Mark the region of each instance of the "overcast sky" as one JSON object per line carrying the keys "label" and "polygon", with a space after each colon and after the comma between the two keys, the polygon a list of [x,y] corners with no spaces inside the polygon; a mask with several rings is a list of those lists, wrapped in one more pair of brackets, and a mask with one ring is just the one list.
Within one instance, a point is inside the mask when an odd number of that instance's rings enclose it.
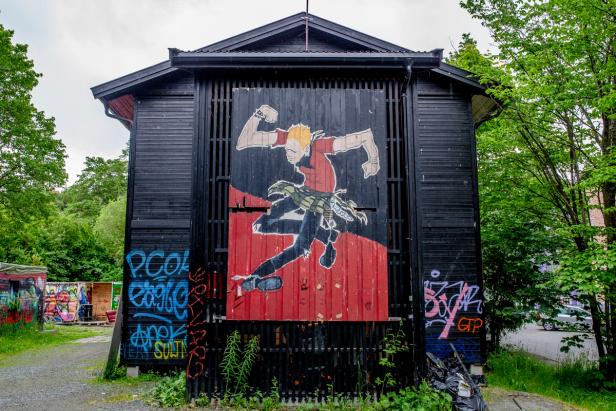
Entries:
{"label": "overcast sky", "polygon": [[[116,157],[127,143],[129,132],[115,120],[105,117],[102,104],[94,100],[90,91],[91,87],[167,59],[169,47],[190,50],[218,41],[304,10],[305,0],[19,0],[0,0],[0,24],[15,31],[14,41],[29,44],[29,55],[34,61],[36,70],[44,75],[34,93],[34,102],[37,108],[56,118],[57,136],[65,143],[68,156],[66,165],[70,183],[74,181],[82,168],[86,156]],[[418,51],[444,48],[446,56],[460,40],[462,33],[469,32],[477,39],[481,51],[492,49],[489,33],[460,7],[457,0],[310,0],[311,13],[404,47]]]}

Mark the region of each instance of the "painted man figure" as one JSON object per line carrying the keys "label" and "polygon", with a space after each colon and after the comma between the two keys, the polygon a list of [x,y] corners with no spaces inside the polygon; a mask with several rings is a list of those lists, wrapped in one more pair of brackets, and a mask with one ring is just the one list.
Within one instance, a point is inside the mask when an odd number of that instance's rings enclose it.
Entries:
{"label": "painted man figure", "polygon": [[331,268],[336,258],[336,250],[334,246],[339,234],[334,219],[334,215],[348,222],[355,220],[367,225],[367,216],[362,212],[356,210],[357,205],[352,200],[344,200],[341,196],[346,190],[336,188],[337,181],[335,171],[329,156],[354,149],[363,148],[369,158],[362,166],[364,179],[377,174],[380,168],[378,150],[370,129],[337,137],[323,137],[322,131],[311,133],[310,128],[302,124],[293,125],[287,130],[278,129],[270,132],[257,131],[260,121],[271,123],[277,122],[278,112],[268,105],[262,105],[247,121],[242,130],[236,146],[237,151],[255,147],[264,148],[284,148],[288,162],[305,178],[301,185],[282,180],[271,185],[268,190],[268,197],[277,196],[281,198],[273,202],[269,213],[259,217],[253,226],[253,232],[263,234],[290,234],[295,236],[293,244],[278,254],[261,263],[249,276],[235,276],[233,280],[242,280],[241,288],[245,291],[259,290],[270,291],[279,289],[282,285],[282,279],[273,273],[301,256],[308,257],[312,242],[316,239],[325,245],[325,250],[318,261],[324,268]]}

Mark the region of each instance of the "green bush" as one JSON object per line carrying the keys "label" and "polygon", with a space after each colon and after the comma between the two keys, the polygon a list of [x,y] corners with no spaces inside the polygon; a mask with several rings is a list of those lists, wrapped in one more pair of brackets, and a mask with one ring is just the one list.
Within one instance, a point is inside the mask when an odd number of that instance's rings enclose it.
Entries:
{"label": "green bush", "polygon": [[178,407],[186,404],[186,377],[184,372],[161,378],[155,385],[153,389],[146,394],[145,401],[147,404],[162,407]]}
{"label": "green bush", "polygon": [[406,387],[395,393],[388,393],[381,397],[380,400],[372,405],[370,409],[379,410],[399,410],[404,411],[408,410],[431,411],[449,411],[452,407],[450,395],[433,389],[423,380],[419,387],[415,388]]}

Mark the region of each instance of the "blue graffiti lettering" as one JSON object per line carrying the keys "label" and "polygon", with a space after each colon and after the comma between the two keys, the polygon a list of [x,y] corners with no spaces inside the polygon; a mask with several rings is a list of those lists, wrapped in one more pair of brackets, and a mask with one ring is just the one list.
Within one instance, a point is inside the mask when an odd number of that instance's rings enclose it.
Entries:
{"label": "blue graffiti lettering", "polygon": [[167,280],[169,281],[159,280],[153,282],[147,281],[131,281],[128,292],[128,297],[131,304],[138,308],[153,309],[161,313],[173,314],[179,320],[183,320],[187,318],[188,289],[188,282],[185,280]]}
{"label": "blue graffiti lettering", "polygon": [[171,325],[147,325],[137,324],[137,328],[132,332],[129,340],[131,347],[143,350],[145,352],[150,352],[156,341],[160,341],[164,343],[173,343],[174,340],[181,340],[185,341],[186,335],[186,326],[182,325],[178,327]]}
{"label": "blue graffiti lettering", "polygon": [[[188,284],[187,275],[189,271],[189,249],[181,252],[168,252],[158,249],[147,252],[136,248],[126,255],[127,266],[130,271],[130,280],[128,284],[128,301],[132,316],[130,326],[132,331],[127,342],[131,358],[147,358],[166,359],[185,357],[185,349],[176,351],[176,348],[185,346],[186,330],[185,322],[188,315]],[[168,358],[164,357],[167,351]]]}
{"label": "blue graffiti lettering", "polygon": [[162,273],[167,276],[180,276],[189,272],[189,250],[185,250],[182,255],[177,252],[172,252],[165,257],[165,252],[161,250],[154,250],[147,254],[142,250],[136,249],[129,252],[126,256],[126,260],[133,278],[137,278],[142,271],[147,277],[154,278],[161,276]]}

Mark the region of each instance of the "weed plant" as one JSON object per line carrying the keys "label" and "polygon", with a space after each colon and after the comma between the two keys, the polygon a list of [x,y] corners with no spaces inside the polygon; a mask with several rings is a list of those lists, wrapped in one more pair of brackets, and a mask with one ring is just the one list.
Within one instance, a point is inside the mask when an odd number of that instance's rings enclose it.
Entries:
{"label": "weed plant", "polygon": [[152,390],[146,393],[144,397],[144,402],[147,404],[165,408],[179,407],[186,404],[186,376],[184,372],[160,378]]}
{"label": "weed plant", "polygon": [[259,339],[256,335],[252,337],[244,349],[242,349],[241,342],[241,337],[238,331],[234,331],[228,336],[226,346],[220,366],[225,386],[225,399],[227,400],[234,397],[243,396],[248,388],[248,380],[260,348]]}

